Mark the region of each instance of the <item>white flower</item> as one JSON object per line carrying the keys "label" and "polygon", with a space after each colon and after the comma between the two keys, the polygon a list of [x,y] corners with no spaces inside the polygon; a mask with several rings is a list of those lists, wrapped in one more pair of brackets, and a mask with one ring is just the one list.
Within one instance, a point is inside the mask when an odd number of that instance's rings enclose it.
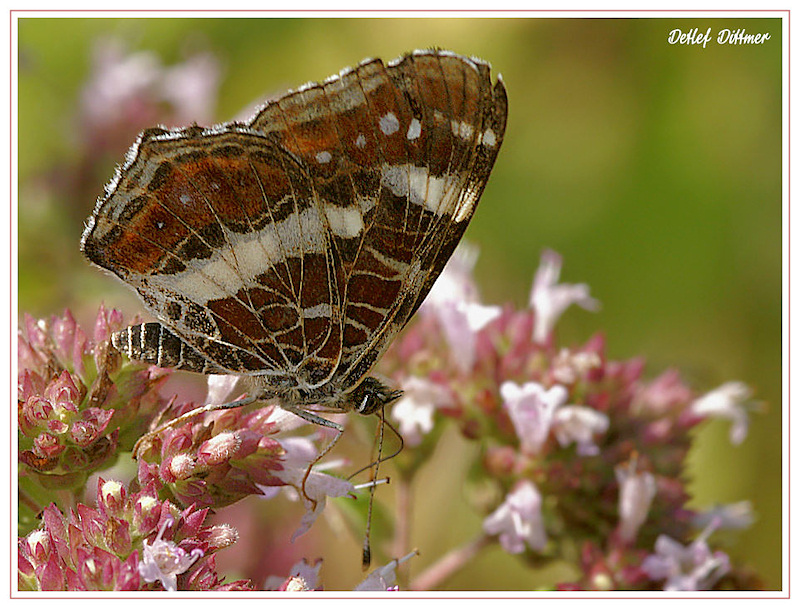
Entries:
{"label": "white flower", "polygon": [[188,553],[173,542],[163,540],[162,536],[167,527],[172,524],[172,519],[166,518],[163,523],[155,539],[151,545],[146,539],[143,543],[142,558],[138,565],[140,576],[147,582],[160,581],[166,590],[174,592],[177,588],[177,576],[187,571],[195,561],[203,555],[203,551],[197,548]]}
{"label": "white flower", "polygon": [[264,588],[267,590],[283,590],[292,592],[316,590],[319,586],[319,572],[322,565],[322,559],[317,559],[313,564],[304,559],[302,559],[293,566],[288,578],[275,575],[267,577]]}
{"label": "white flower", "polygon": [[473,271],[478,255],[478,249],[462,241],[456,249],[423,303],[423,307],[434,306],[442,302],[462,301],[475,302],[479,300],[478,290],[472,276]]}
{"label": "white flower", "polygon": [[220,405],[232,400],[228,399],[238,383],[240,377],[235,375],[223,375],[213,374],[207,376],[207,395],[205,400],[205,404]]}
{"label": "white flower", "polygon": [[692,521],[694,525],[699,528],[709,527],[712,523],[719,529],[738,530],[749,528],[755,520],[755,516],[752,505],[750,501],[747,500],[734,503],[715,506],[707,510],[697,513]]}
{"label": "white flower", "polygon": [[616,466],[615,473],[620,489],[618,507],[620,520],[619,527],[620,536],[625,542],[630,543],[634,541],[642,524],[646,521],[653,499],[656,493],[656,482],[654,476],[649,472],[636,473],[636,460],[634,459],[626,466]]}
{"label": "white flower", "polygon": [[748,410],[755,405],[751,400],[752,392],[743,382],[733,381],[724,384],[694,401],[690,406],[691,410],[695,415],[704,417],[708,416],[724,418],[731,420],[730,439],[731,443],[735,445],[741,444],[747,435],[749,421]]}
{"label": "white flower", "polygon": [[456,365],[464,372],[468,372],[475,363],[476,343],[476,334],[501,314],[501,307],[482,305],[479,301],[478,291],[471,274],[477,257],[477,250],[461,244],[456,250],[424,302],[421,310],[435,316],[442,329]]}
{"label": "white flower", "polygon": [[558,408],[554,415],[553,430],[558,441],[563,447],[573,442],[577,442],[577,453],[582,456],[593,456],[599,454],[599,449],[593,441],[593,435],[606,433],[609,426],[609,420],[607,415],[589,407],[576,405],[570,405]]}
{"label": "white flower", "polygon": [[386,565],[376,569],[367,576],[361,583],[356,586],[354,590],[359,591],[377,591],[384,592],[397,590],[396,583],[396,575],[395,571],[397,567],[416,555],[415,551],[399,559],[392,560]]}
{"label": "white flower", "polygon": [[660,535],[656,540],[655,553],[646,557],[642,564],[642,568],[651,580],[656,581],[665,580],[664,591],[689,591],[708,590],[730,570],[729,558],[725,553],[718,551],[712,553],[705,540],[714,529],[710,526],[693,542],[685,547],[677,541],[665,535]]}
{"label": "white flower", "polygon": [[433,427],[433,414],[436,409],[452,404],[453,400],[449,392],[443,387],[426,379],[411,377],[402,382],[403,397],[392,407],[391,417],[399,422],[399,429],[405,443],[410,447],[416,446],[422,441],[422,436],[430,432]]}
{"label": "white flower", "polygon": [[215,57],[209,53],[191,56],[182,63],[164,69],[160,85],[161,93],[164,99],[172,104],[178,112],[177,121],[205,123],[213,118],[214,101],[216,97],[220,78],[220,67]]}
{"label": "white flower", "polygon": [[[283,469],[272,471],[273,475],[294,489],[306,508],[306,512],[302,518],[299,526],[292,536],[292,541],[309,530],[319,515],[323,512],[327,497],[341,497],[353,492],[354,488],[353,484],[346,480],[320,472],[317,468],[311,470],[306,478],[309,465],[317,458],[317,450],[312,441],[302,437],[294,437],[277,440],[286,451],[282,459]],[[271,498],[277,494],[276,487],[257,485],[266,497]],[[302,485],[305,478],[305,486]]]}
{"label": "white flower", "polygon": [[558,384],[546,390],[542,385],[535,382],[530,382],[521,386],[511,381],[505,381],[500,388],[500,392],[520,442],[522,451],[533,456],[539,452],[547,439],[553,422],[556,410],[563,405],[568,396],[566,389]]}
{"label": "white flower", "polygon": [[552,373],[553,379],[559,383],[567,385],[571,384],[584,377],[592,370],[602,366],[602,360],[598,354],[594,352],[586,351],[573,352],[563,347],[554,359],[552,367]]}
{"label": "white flower", "polygon": [[462,372],[469,372],[475,363],[477,335],[484,327],[501,315],[501,308],[497,306],[486,306],[479,303],[460,301],[440,302],[435,311],[449,348],[453,360]]}
{"label": "white flower", "polygon": [[545,342],[563,312],[572,304],[576,304],[587,310],[597,310],[600,303],[589,295],[589,287],[585,284],[558,284],[562,262],[561,256],[552,250],[545,250],[542,254],[540,264],[535,276],[530,298],[530,304],[535,313],[535,324],[532,338],[539,343]]}
{"label": "white flower", "polygon": [[542,500],[539,491],[531,481],[522,480],[512,492],[507,495],[505,501],[494,512],[484,519],[483,524],[484,532],[490,535],[499,535],[499,540],[502,546],[508,553],[515,554],[523,552],[526,545],[534,550],[541,550],[545,546],[547,539],[543,524],[541,510]]}

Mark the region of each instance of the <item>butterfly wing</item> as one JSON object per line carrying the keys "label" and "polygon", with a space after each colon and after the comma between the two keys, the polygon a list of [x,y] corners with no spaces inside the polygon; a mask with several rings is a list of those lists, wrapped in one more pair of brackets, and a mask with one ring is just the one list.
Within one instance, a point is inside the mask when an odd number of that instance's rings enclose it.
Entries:
{"label": "butterfly wing", "polygon": [[341,389],[352,388],[377,360],[424,299],[463,234],[486,183],[504,135],[508,102],[502,80],[492,84],[489,65],[444,51],[424,51],[408,55],[386,66],[379,60],[370,60],[321,84],[312,84],[267,105],[250,123],[254,129],[275,136],[284,148],[301,158],[312,178],[316,201],[322,206],[321,215],[328,221],[333,252],[344,277],[338,284],[342,306],[342,354],[334,374]]}
{"label": "butterfly wing", "polygon": [[[180,337],[219,368],[238,373],[255,373],[274,377],[271,384],[281,387],[303,365],[311,375],[314,354],[321,350],[340,351],[340,339],[331,333],[339,309],[337,283],[326,229],[313,202],[311,181],[298,160],[264,136],[243,126],[230,125],[219,130],[146,131],[130,153],[128,162],[99,205],[85,232],[81,247],[91,261],[113,272],[139,292],[148,308]],[[324,319],[314,311],[331,312]]]}

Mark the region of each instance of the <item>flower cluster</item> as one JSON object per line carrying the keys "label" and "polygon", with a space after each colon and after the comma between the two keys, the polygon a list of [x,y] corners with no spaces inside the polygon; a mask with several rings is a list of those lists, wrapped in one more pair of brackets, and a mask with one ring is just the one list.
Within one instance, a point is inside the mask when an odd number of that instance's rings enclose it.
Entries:
{"label": "flower cluster", "polygon": [[157,391],[165,379],[163,374],[154,369],[120,365],[121,357],[107,345],[110,334],[122,328],[122,317],[119,312],[101,307],[96,319],[93,335],[88,337],[68,311],[47,321],[26,316],[18,337],[19,391],[18,417],[21,472],[47,488],[60,489],[76,488],[85,483],[89,474],[110,463],[121,450],[128,450],[163,401]]}
{"label": "flower cluster", "polygon": [[181,511],[172,503],[160,500],[154,486],[149,486],[138,492],[130,492],[118,481],[100,479],[98,483],[95,508],[80,504],[66,516],[53,504],[43,510],[42,525],[18,541],[18,584],[20,590],[99,590],[112,591],[185,590],[247,590],[252,586],[245,580],[225,584],[215,572],[214,553],[236,541],[237,534],[233,528],[226,525],[208,526],[204,524],[208,512],[191,507]]}
{"label": "flower cluster", "polygon": [[[309,468],[316,458],[317,448],[311,439],[290,434],[305,423],[301,419],[275,406],[267,406],[251,412],[237,408],[212,411],[175,427],[166,426],[147,440],[138,453],[139,464],[138,479],[143,484],[153,483],[183,505],[223,507],[250,495],[274,496],[281,487],[291,487],[304,502],[307,511],[295,536],[307,531],[324,508],[327,496],[338,497],[353,493],[355,489],[350,482]],[[234,376],[211,376],[206,404],[223,404],[239,379]],[[186,403],[165,412],[167,421],[193,412],[199,406]]]}
{"label": "flower cluster", "polygon": [[[325,508],[327,498],[355,494],[354,484],[311,467],[319,451],[313,435],[327,443],[332,439],[321,428],[308,437],[293,433],[308,426],[305,421],[273,405],[250,410],[235,408],[191,414],[198,405],[164,398],[159,392],[171,374],[166,370],[125,361],[110,345],[110,333],[122,328],[122,315],[101,307],[90,339],[69,312],[45,322],[26,316],[18,338],[20,370],[18,385],[19,401],[20,527],[31,531],[20,540],[20,590],[55,590],[250,589],[251,582],[221,583],[212,553],[236,541],[235,529],[227,525],[204,525],[209,508],[221,508],[250,495],[272,497],[282,489],[289,489],[307,508],[293,537],[306,532]],[[122,452],[131,451],[142,436],[146,439],[137,448],[138,465],[133,487],[142,491],[130,493],[117,481],[100,482],[94,507],[78,501],[91,474],[113,464]],[[232,394],[239,379],[233,376],[211,376],[206,404],[222,404]],[[41,522],[36,529],[36,514],[41,512]],[[171,425],[180,416],[186,421]]]}
{"label": "flower cluster", "polygon": [[[672,369],[649,382],[642,377],[643,360],[608,361],[601,335],[572,350],[555,346],[554,325],[570,303],[597,308],[586,287],[558,285],[560,258],[548,251],[535,281],[529,310],[482,305],[469,273],[471,260],[458,254],[417,319],[389,351],[382,365],[406,392],[390,412],[409,448],[395,459],[402,480],[409,480],[432,452],[438,433],[448,421],[456,422],[463,435],[481,444],[481,462],[471,473],[473,507],[485,514],[479,547],[494,542],[535,565],[579,555],[580,579],[556,584],[556,589],[693,590],[757,586],[758,581],[708,544],[708,537],[720,527],[748,522],[749,513],[731,518],[732,509],[706,514],[689,509],[683,469],[690,442],[690,430],[711,415],[732,420],[731,441],[741,443],[747,431],[751,394],[742,383],[729,383],[698,397]],[[122,361],[106,339],[123,324],[119,314],[101,309],[90,340],[68,313],[45,324],[26,317],[20,337],[19,422],[21,472],[45,489],[80,489],[87,476],[133,445],[133,439],[150,427],[139,449],[136,488],[145,489],[128,497],[119,483],[101,483],[95,509],[79,503],[67,520],[54,504],[45,509],[44,524],[20,541],[20,587],[26,589],[211,589],[222,585],[210,553],[234,541],[229,527],[225,543],[211,543],[202,526],[207,509],[230,505],[249,495],[273,496],[287,487],[307,508],[294,537],[308,530],[331,498],[355,494],[352,483],[313,468],[321,447],[332,439],[322,427],[306,437],[295,433],[308,424],[276,406],[213,409],[236,398],[237,377],[210,377],[206,408],[190,402],[167,401],[157,393],[168,372]],[[301,564],[289,577],[264,584],[273,590],[319,589],[319,562]],[[374,572],[362,585],[393,589],[395,561]],[[141,505],[158,503],[160,516],[143,520]]]}
{"label": "flower cluster", "polygon": [[580,554],[584,576],[580,581],[559,583],[559,589],[710,589],[716,586],[735,587],[737,572],[721,552],[687,550],[696,562],[690,565],[673,548],[691,543],[699,514],[689,509],[683,470],[690,444],[690,430],[711,415],[732,420],[731,440],[739,444],[747,432],[750,392],[742,383],[730,383],[699,397],[671,369],[651,382],[643,378],[644,360],[608,361],[601,334],[577,348],[556,347],[554,326],[571,303],[593,311],[598,305],[585,285],[559,284],[561,258],[552,251],[544,252],[526,311],[482,305],[468,271],[475,254],[458,251],[437,287],[421,309],[419,320],[391,349],[383,364],[407,393],[391,412],[408,444],[415,446],[413,455],[402,454],[396,461],[407,479],[432,451],[442,421],[454,420],[464,436],[481,443],[482,461],[472,474],[474,508],[486,514],[482,533],[513,554],[521,554],[533,565]]}
{"label": "flower cluster", "polygon": [[89,149],[114,153],[128,146],[139,130],[157,124],[180,126],[193,123],[208,124],[212,119],[220,78],[220,67],[217,60],[210,54],[196,54],[172,66],[163,66],[155,53],[144,51],[128,53],[117,40],[104,40],[95,45],[90,78],[82,90],[82,131],[86,136]]}

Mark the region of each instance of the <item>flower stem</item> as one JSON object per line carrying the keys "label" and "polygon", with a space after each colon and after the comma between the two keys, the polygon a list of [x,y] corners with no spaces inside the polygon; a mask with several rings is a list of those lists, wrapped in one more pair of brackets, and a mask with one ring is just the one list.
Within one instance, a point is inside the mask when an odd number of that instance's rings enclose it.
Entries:
{"label": "flower stem", "polygon": [[439,586],[476,556],[480,550],[490,543],[492,537],[482,534],[476,538],[460,547],[453,550],[441,558],[413,580],[410,586],[410,590],[431,590]]}
{"label": "flower stem", "polygon": [[[410,539],[412,493],[410,477],[406,476],[401,473],[397,478],[398,482],[395,487],[395,502],[396,506],[395,515],[395,520],[394,537],[392,545],[392,554],[397,557],[407,555]],[[408,582],[401,582],[401,588],[407,588]],[[408,577],[407,571],[404,571],[406,578]]]}
{"label": "flower stem", "polygon": [[28,507],[34,514],[39,514],[43,509],[39,503],[30,496],[27,492],[22,489],[18,489],[18,496],[20,505],[24,505]]}
{"label": "flower stem", "polygon": [[412,494],[410,480],[404,476],[399,477],[399,482],[395,487],[396,519],[392,555],[399,556],[404,556],[408,551],[410,532],[411,510],[411,500]]}

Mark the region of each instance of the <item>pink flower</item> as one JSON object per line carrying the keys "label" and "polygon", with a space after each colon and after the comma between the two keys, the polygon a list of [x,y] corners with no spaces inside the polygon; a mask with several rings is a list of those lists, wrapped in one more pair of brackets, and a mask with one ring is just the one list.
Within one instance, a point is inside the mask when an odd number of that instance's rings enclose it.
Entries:
{"label": "pink flower", "polygon": [[646,407],[648,411],[658,415],[665,415],[673,409],[684,407],[692,398],[692,391],[682,382],[679,371],[669,368],[654,380],[637,391],[636,402]]}
{"label": "pink flower", "polygon": [[465,242],[461,242],[456,249],[423,303],[423,308],[435,306],[439,303],[457,301],[475,302],[479,300],[478,289],[473,277],[473,270],[478,257],[478,249]]}
{"label": "pink flower", "polygon": [[432,315],[438,320],[450,349],[452,359],[460,371],[465,374],[475,365],[477,334],[485,327],[501,315],[502,309],[497,306],[484,306],[479,301],[479,295],[471,274],[477,255],[477,251],[464,245],[458,247],[423,304],[421,310]]}
{"label": "pink flower", "polygon": [[522,451],[527,454],[534,455],[539,453],[547,439],[554,421],[556,410],[565,403],[568,396],[566,389],[558,384],[546,390],[542,385],[535,382],[530,382],[521,386],[511,381],[505,381],[499,389],[506,409],[511,419],[520,442]]}
{"label": "pink flower", "polygon": [[45,321],[25,315],[24,330],[17,335],[20,367],[18,378],[18,401],[19,459],[26,473],[36,478],[47,488],[78,488],[91,472],[100,468],[117,452],[119,439],[125,436],[126,450],[162,404],[157,388],[166,378],[154,376],[140,366],[131,365],[121,366],[121,358],[107,343],[108,335],[121,328],[122,318],[118,312],[101,306],[95,320],[92,340],[77,324],[69,311]]}
{"label": "pink flower", "polygon": [[617,466],[614,471],[620,488],[619,493],[618,508],[620,521],[619,526],[620,537],[627,543],[632,543],[635,539],[640,528],[646,520],[654,497],[656,493],[656,482],[654,476],[649,472],[637,473],[636,460],[631,460],[627,466]]}
{"label": "pink flower", "polygon": [[95,142],[116,147],[130,141],[130,133],[157,123],[179,126],[195,122],[203,124],[211,121],[219,82],[219,65],[211,55],[194,55],[181,64],[167,68],[163,67],[158,56],[150,51],[127,53],[114,39],[99,43],[94,50],[92,73],[83,91],[83,116],[89,131]]}
{"label": "pink flower", "polygon": [[[80,503],[65,516],[53,503],[44,509],[40,527],[19,540],[20,572],[20,590],[151,590],[155,588],[147,582],[157,582],[167,590],[208,585],[204,589],[222,586],[208,557],[219,549],[234,543],[236,535],[227,527],[203,525],[208,511],[191,508],[181,511],[170,502],[159,500],[153,485],[131,494],[120,482],[100,479],[97,484],[96,509]],[[195,568],[200,557],[204,557],[199,566],[203,573],[202,580],[186,572]],[[154,541],[148,541],[155,532]]]}
{"label": "pink flower", "polygon": [[599,448],[594,442],[594,436],[605,433],[609,426],[609,419],[606,415],[586,406],[568,405],[557,409],[554,416],[553,431],[560,445],[565,447],[574,441],[577,445],[577,453],[581,456],[593,456],[599,454]]}
{"label": "pink flower", "polygon": [[93,330],[93,339],[96,344],[109,340],[112,334],[123,328],[123,317],[121,312],[115,309],[107,310],[101,302],[98,312]]}
{"label": "pink flower", "polygon": [[728,556],[720,551],[712,552],[705,541],[714,529],[710,526],[690,545],[684,546],[677,541],[665,535],[658,535],[655,546],[655,553],[646,557],[641,567],[652,581],[665,581],[663,590],[668,591],[691,591],[708,590],[731,569]]}
{"label": "pink flower", "polygon": [[503,504],[482,521],[484,532],[490,535],[499,535],[499,540],[502,546],[508,553],[515,554],[522,553],[526,545],[533,550],[539,550],[543,549],[547,541],[541,513],[542,501],[541,495],[535,485],[530,480],[522,480],[512,492],[508,494]]}
{"label": "pink flower", "polygon": [[151,543],[146,540],[143,541],[142,558],[138,566],[140,575],[144,581],[149,582],[160,581],[166,591],[175,591],[177,587],[177,576],[187,571],[197,559],[203,556],[203,551],[197,548],[187,552],[174,543],[162,539],[165,529],[173,524],[172,519],[165,519],[162,524],[155,540]]}
{"label": "pink flower", "polygon": [[442,302],[436,309],[438,319],[450,348],[453,361],[462,373],[467,373],[474,366],[476,359],[477,334],[489,324],[501,315],[502,309],[497,306],[486,306],[478,303],[459,301]]}
{"label": "pink flower", "polygon": [[83,357],[88,351],[89,345],[86,335],[78,325],[71,313],[68,309],[62,317],[53,317],[50,329],[56,353],[60,361],[67,363],[78,374],[83,376],[85,372]]}
{"label": "pink flower", "polygon": [[599,302],[589,296],[589,287],[585,284],[558,284],[562,262],[561,256],[552,250],[546,250],[542,253],[540,265],[536,273],[530,297],[530,304],[535,313],[535,324],[533,334],[534,341],[544,344],[561,315],[570,305],[575,304],[587,310],[595,311],[600,307]]}

